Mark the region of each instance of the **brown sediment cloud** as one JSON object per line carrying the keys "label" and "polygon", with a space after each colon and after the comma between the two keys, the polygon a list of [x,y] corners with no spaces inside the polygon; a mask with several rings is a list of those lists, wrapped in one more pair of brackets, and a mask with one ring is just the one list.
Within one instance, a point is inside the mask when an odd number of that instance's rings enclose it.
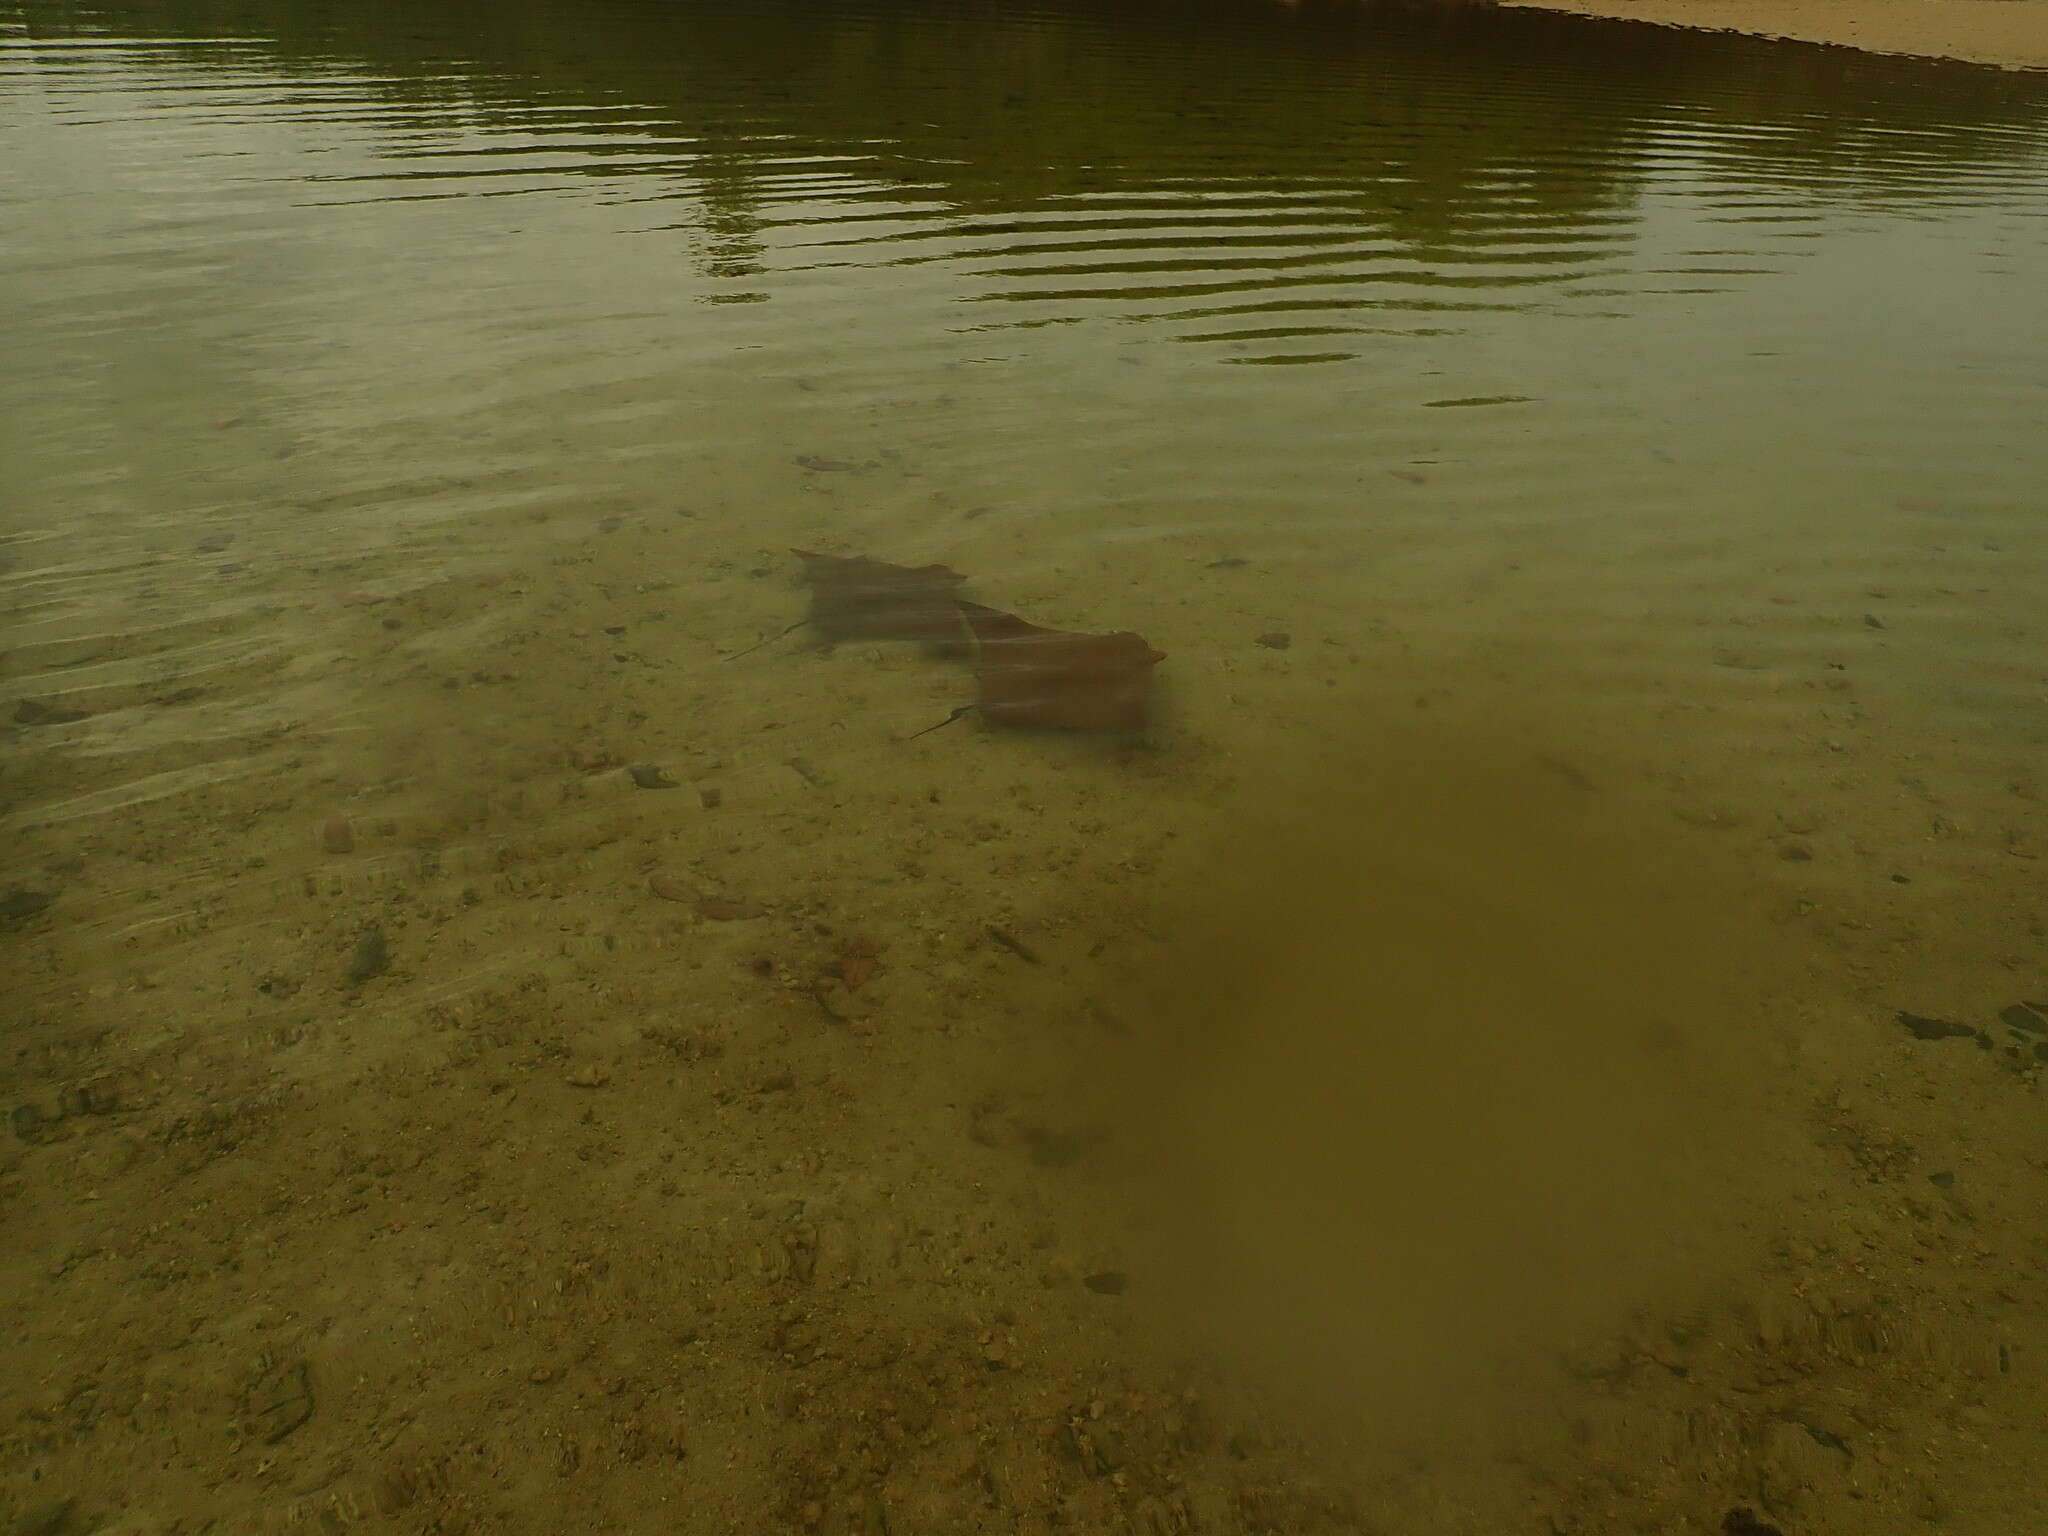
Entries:
{"label": "brown sediment cloud", "polygon": [[1191,1344],[1384,1432],[1466,1430],[1489,1418],[1527,1420],[1571,1352],[1624,1331],[1645,1309],[1684,1308],[1752,1265],[1804,1155],[1797,1108],[1780,1100],[1788,1051],[1786,1004],[1798,970],[1743,871],[1717,865],[1685,826],[1634,797],[1614,769],[1511,725],[1449,730],[1366,726],[1304,763],[1262,765],[1241,802],[1220,811],[1217,846],[1189,857],[1159,927],[1166,940],[1114,1006],[1133,1031],[1109,1092],[1148,1233],[1142,1283],[1164,1289]]}

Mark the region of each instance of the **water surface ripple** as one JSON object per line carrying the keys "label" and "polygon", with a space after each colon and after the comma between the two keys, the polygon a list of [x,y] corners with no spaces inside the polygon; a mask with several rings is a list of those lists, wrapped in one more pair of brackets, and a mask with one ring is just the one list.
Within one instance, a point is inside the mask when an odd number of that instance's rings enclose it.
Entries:
{"label": "water surface ripple", "polygon": [[2048,118],[2040,82],[1983,71],[1486,9],[1223,1],[1149,8],[654,3],[421,5],[402,28],[339,9],[262,20],[231,4],[45,4],[0,9],[6,367],[0,375],[8,696],[46,712],[16,731],[6,813],[17,828],[91,822],[162,799],[220,798],[222,765],[274,778],[281,807],[352,796],[414,810],[437,794],[420,742],[536,764],[584,726],[531,665],[492,685],[504,647],[564,656],[637,581],[659,641],[591,652],[585,698],[632,654],[694,698],[741,709],[713,658],[789,608],[766,572],[791,542],[950,562],[1074,625],[1140,626],[1173,653],[1174,720],[1219,745],[1331,684],[1299,660],[1243,715],[1241,638],[1284,626],[1358,657],[1376,634],[1419,654],[1496,632],[1537,633],[1621,710],[1715,696],[1731,750],[1792,718],[1787,699],[1872,636],[1871,603],[1920,602],[1915,645],[1872,683],[1924,731],[1983,735],[1995,755],[2040,744],[2039,486],[2048,482],[2038,336],[2048,333]]}

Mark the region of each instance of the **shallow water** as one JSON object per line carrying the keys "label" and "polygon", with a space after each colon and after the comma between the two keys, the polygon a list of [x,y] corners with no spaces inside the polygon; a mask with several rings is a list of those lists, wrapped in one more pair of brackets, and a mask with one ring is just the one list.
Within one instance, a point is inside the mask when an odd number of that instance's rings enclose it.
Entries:
{"label": "shallow water", "polygon": [[[1506,700],[1562,737],[1575,783],[1637,787],[1759,868],[1874,1009],[1989,1010],[2041,996],[2048,599],[2048,93],[1998,72],[1480,9],[1202,3],[1129,7],[511,3],[384,12],[168,4],[0,6],[0,282],[5,886],[18,974],[42,1021],[18,1065],[26,1095],[96,1073],[246,1092],[330,1091],[413,1061],[488,988],[567,990],[555,1052],[628,1051],[648,1013],[746,1009],[738,962],[803,970],[853,928],[928,957],[874,994],[912,1028],[985,1008],[990,924],[1070,961],[1035,1006],[1059,1008],[1175,840],[1213,836],[1271,766],[1438,719],[1485,720]],[[955,726],[909,742],[972,695],[966,666],[885,643],[820,648],[802,634],[723,660],[802,617],[792,546],[956,568],[977,600],[1065,630],[1134,630],[1166,652],[1142,743]],[[774,920],[774,938],[737,940],[644,894],[655,865]],[[936,1115],[964,1092],[930,1066],[900,1111]],[[1871,1045],[1821,1034],[1809,1057],[1856,1073]],[[389,973],[354,977],[368,926],[392,938]],[[648,794],[618,770],[653,763],[679,788]],[[37,1209],[52,1244],[83,1218]]]}
{"label": "shallow water", "polygon": [[[9,822],[123,853],[137,814],[209,817],[224,793],[299,813],[445,818],[449,802],[524,780],[584,739],[629,757],[751,761],[764,714],[778,730],[765,765],[812,753],[843,779],[903,772],[893,740],[966,699],[958,669],[892,673],[860,717],[796,641],[728,670],[719,655],[800,617],[789,545],[965,570],[977,599],[1064,629],[1136,629],[1163,651],[1155,739],[1183,757],[1266,745],[1370,672],[1418,695],[1500,673],[1485,648],[1562,673],[1594,712],[1712,711],[1689,750],[1736,755],[1883,736],[1940,753],[1945,793],[1997,797],[2046,741],[2040,644],[2048,132],[2038,83],[1979,70],[1485,11],[1216,6],[1111,14],[698,6],[426,11],[399,29],[341,14],[266,33],[224,11],[33,7],[8,35],[7,570],[11,694],[81,718],[17,736]],[[961,752],[941,734],[911,762]]]}

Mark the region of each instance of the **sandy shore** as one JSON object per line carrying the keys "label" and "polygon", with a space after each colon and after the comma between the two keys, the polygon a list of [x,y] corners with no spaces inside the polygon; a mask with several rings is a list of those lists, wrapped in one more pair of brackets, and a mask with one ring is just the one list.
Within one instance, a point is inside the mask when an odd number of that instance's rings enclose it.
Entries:
{"label": "sandy shore", "polygon": [[1735,31],[1765,36],[1854,47],[1874,52],[1949,58],[2015,69],[2048,69],[2048,0],[1503,0],[1508,4],[1530,3],[1578,14],[1645,21],[1663,25]]}

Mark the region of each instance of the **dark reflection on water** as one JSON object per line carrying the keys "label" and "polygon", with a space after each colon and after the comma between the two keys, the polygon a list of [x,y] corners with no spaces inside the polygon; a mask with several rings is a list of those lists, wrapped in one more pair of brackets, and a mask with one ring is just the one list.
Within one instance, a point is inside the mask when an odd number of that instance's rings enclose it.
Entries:
{"label": "dark reflection on water", "polygon": [[[991,325],[1065,323],[1102,308],[1172,323],[1184,341],[1235,343],[1238,361],[1317,362],[1352,356],[1336,338],[1393,325],[1412,333],[1443,313],[1594,302],[1638,229],[1645,189],[1682,182],[1732,234],[1675,272],[1695,291],[1768,269],[1820,200],[1894,212],[1980,204],[2035,174],[2045,132],[2039,84],[1992,71],[1482,7],[1179,0],[1151,5],[800,3],[502,0],[488,5],[442,2],[405,9],[181,3],[33,7],[31,34],[158,38],[153,61],[245,80],[220,109],[383,129],[389,164],[375,177],[312,178],[311,197],[347,201],[544,192],[600,179],[606,201],[638,207],[645,229],[690,228],[711,303],[768,301],[780,272],[940,262],[968,272]],[[252,63],[299,75],[287,90],[246,86]],[[41,50],[40,67],[62,74],[64,53]]]}

